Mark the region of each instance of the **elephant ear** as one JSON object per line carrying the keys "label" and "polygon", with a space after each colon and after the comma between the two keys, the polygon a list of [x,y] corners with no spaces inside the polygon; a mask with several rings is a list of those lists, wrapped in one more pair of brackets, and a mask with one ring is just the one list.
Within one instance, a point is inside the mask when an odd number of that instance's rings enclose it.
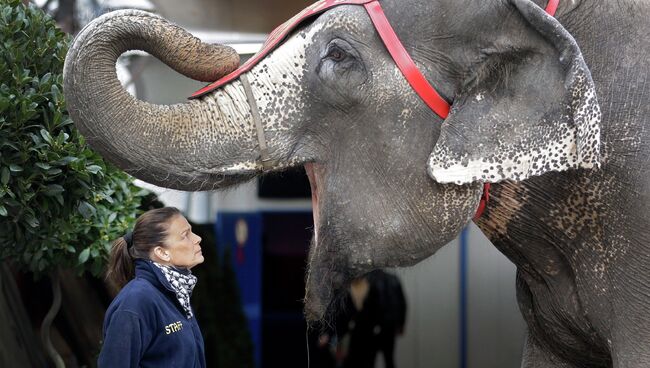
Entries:
{"label": "elephant ear", "polygon": [[442,183],[498,182],[506,179],[521,180],[553,171],[562,171],[578,168],[592,168],[600,166],[600,112],[591,75],[575,40],[559,22],[529,0],[510,0],[530,26],[517,34],[526,34],[531,46],[498,47],[486,53],[485,60],[476,72],[477,78],[455,99],[449,117],[443,122],[439,139],[428,161],[428,172],[433,179]]}

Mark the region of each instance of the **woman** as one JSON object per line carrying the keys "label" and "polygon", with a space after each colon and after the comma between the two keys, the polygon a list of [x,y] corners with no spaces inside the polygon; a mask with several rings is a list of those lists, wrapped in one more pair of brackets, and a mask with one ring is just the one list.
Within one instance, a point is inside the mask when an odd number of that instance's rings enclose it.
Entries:
{"label": "woman", "polygon": [[189,301],[196,279],[189,270],[204,261],[200,245],[201,238],[192,232],[189,223],[176,208],[166,207],[148,211],[137,219],[132,233],[128,233],[114,242],[111,252],[107,278],[121,289],[107,310],[104,322],[104,340],[98,363],[98,367],[205,367],[204,346],[203,339]]}

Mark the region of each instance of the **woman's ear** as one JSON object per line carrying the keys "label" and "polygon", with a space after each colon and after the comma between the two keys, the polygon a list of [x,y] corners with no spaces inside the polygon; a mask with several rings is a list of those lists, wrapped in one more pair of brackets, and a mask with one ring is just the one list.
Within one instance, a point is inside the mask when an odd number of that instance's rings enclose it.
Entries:
{"label": "woman's ear", "polygon": [[167,249],[161,246],[158,246],[153,249],[153,253],[157,259],[166,263],[171,261],[171,256]]}
{"label": "woman's ear", "polygon": [[442,183],[498,182],[506,179],[521,180],[551,171],[600,167],[600,110],[590,72],[574,39],[561,24],[530,0],[510,0],[532,30],[527,30],[539,46],[499,50],[487,56],[477,80],[454,101],[450,115],[443,123],[440,136],[428,161],[428,172],[433,179]]}

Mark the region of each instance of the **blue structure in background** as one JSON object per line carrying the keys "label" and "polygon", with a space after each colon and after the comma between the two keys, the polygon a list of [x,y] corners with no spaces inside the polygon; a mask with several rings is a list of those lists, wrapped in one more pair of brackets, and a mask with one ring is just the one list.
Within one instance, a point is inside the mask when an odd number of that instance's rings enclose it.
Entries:
{"label": "blue structure in background", "polygon": [[467,297],[468,293],[467,289],[468,269],[468,241],[469,231],[468,227],[465,227],[460,234],[459,259],[459,289],[460,287],[459,294],[459,334],[460,338],[459,345],[459,368],[467,368],[468,337],[467,310]]}
{"label": "blue structure in background", "polygon": [[255,365],[260,368],[261,360],[262,332],[262,215],[258,212],[219,212],[217,216],[215,227],[217,244],[221,255],[227,246],[231,249],[231,260],[240,292],[242,306],[244,314],[247,318],[254,348]]}

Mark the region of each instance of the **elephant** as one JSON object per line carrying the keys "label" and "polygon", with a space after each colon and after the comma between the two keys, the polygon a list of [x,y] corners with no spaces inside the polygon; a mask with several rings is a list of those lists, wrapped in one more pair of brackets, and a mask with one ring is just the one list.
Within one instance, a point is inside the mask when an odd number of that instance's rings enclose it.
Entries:
{"label": "elephant", "polygon": [[[352,279],[378,268],[411,266],[435,253],[472,221],[517,268],[517,302],[528,327],[522,368],[578,367],[650,367],[650,146],[649,104],[650,2],[638,0],[560,0],[555,16],[545,13],[546,0],[380,0],[381,7],[402,44],[424,77],[452,107],[446,117],[439,116],[420,99],[396,66],[363,6],[326,0],[332,7],[296,25],[283,40],[239,74],[231,74],[240,62],[235,52],[226,46],[205,44],[158,15],[129,9],[100,16],[76,36],[64,63],[64,89],[70,115],[91,146],[109,160],[135,177],[160,186],[190,191],[224,189],[270,172],[304,167],[311,183],[314,229],[306,278],[305,315],[310,322],[326,318],[338,297]],[[129,49],[145,50],[186,76],[203,81],[228,80],[178,105],[158,105],[138,100],[124,91],[115,75],[115,60]],[[483,215],[475,218],[487,182],[491,187]]]}

